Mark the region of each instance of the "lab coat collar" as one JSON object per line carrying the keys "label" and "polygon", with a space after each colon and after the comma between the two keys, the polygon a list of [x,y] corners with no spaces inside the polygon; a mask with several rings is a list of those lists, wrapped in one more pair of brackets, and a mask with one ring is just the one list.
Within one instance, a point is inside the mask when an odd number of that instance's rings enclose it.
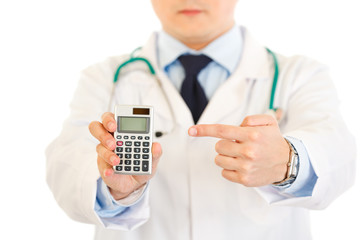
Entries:
{"label": "lab coat collar", "polygon": [[252,36],[250,32],[245,28],[241,27],[241,31],[243,32],[244,40],[244,47],[243,54],[236,72],[232,75],[240,74],[246,78],[246,79],[250,79],[265,80],[269,78],[270,70],[272,66],[269,61],[269,56],[265,47],[257,42]]}
{"label": "lab coat collar", "polygon": [[[211,58],[215,62],[222,66],[230,73],[234,71],[238,65],[239,57],[242,51],[242,42],[243,44],[242,31],[236,26],[235,26],[221,36],[216,39],[207,46],[201,50],[197,50],[191,49],[178,40],[173,37],[164,31],[160,31],[157,35],[158,39],[158,43],[157,46],[162,46],[162,52],[159,48],[157,52],[161,56],[157,58],[160,66],[163,68],[168,66],[175,61],[176,61],[179,56],[185,53],[193,54],[195,55],[204,54]],[[224,48],[224,44],[228,45]]]}
{"label": "lab coat collar", "polygon": [[[262,81],[270,79],[270,70],[273,65],[269,61],[269,56],[264,46],[255,41],[249,32],[244,27],[239,27],[244,39],[243,54],[237,67],[231,76],[217,90],[212,98],[211,98],[198,123],[215,123],[220,122],[225,118],[234,112],[234,110],[245,109],[250,88],[253,83],[258,81]],[[194,124],[191,113],[181,96],[163,71],[159,68],[156,55],[157,51],[156,46],[157,36],[154,32],[142,50],[141,55],[147,58],[153,65],[166,95],[173,110],[175,119],[172,119],[169,107],[163,97],[157,96],[149,93],[149,102],[151,95],[151,100],[156,106],[156,112],[171,121],[175,121],[180,125],[188,127]]]}

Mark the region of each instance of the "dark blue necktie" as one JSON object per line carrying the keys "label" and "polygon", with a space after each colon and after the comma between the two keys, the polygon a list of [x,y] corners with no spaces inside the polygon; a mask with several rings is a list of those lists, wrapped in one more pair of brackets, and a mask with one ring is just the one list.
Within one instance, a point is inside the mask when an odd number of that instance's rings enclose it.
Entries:
{"label": "dark blue necktie", "polygon": [[200,71],[209,64],[212,60],[208,57],[204,55],[183,55],[178,58],[180,62],[184,68],[185,72],[185,79],[182,84],[180,93],[187,105],[191,111],[193,119],[196,124],[200,117],[208,102],[204,91],[198,81],[197,77]]}

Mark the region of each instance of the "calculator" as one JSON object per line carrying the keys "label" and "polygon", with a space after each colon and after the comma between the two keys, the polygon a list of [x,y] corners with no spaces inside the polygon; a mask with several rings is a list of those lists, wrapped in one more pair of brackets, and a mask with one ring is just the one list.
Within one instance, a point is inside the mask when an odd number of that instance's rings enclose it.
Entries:
{"label": "calculator", "polygon": [[116,141],[115,153],[120,157],[120,161],[119,165],[113,166],[115,173],[131,175],[146,175],[151,174],[152,168],[152,154],[151,149],[152,145],[153,121],[153,106],[115,105],[115,119],[117,123],[117,128],[114,133],[114,137]]}

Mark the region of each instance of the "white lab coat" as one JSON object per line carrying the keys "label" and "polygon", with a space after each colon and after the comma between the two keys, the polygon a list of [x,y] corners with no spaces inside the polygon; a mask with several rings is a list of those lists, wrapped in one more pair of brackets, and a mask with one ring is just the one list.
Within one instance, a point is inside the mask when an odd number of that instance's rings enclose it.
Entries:
{"label": "white lab coat", "polygon": [[[101,115],[108,110],[115,69],[123,61],[124,57],[114,57],[90,67],[83,71],[78,87],[71,105],[71,114],[65,123],[62,133],[47,149],[47,181],[58,203],[70,217],[78,221],[96,224],[96,239],[154,239],[158,240],[192,239],[197,240],[208,239],[311,239],[308,209],[323,209],[350,186],[354,180],[354,171],[355,149],[353,139],[346,128],[339,113],[337,96],[326,67],[312,60],[302,57],[285,57],[277,54],[280,70],[275,106],[282,108],[285,114],[280,126],[284,135],[300,139],[306,147],[313,167],[318,178],[312,196],[297,198],[280,194],[271,187],[251,188],[225,180],[221,175],[221,169],[214,164],[215,151],[214,146],[217,140],[213,138],[193,138],[188,136],[187,131],[193,124],[191,113],[177,91],[167,77],[156,65],[155,35],[153,35],[141,51],[141,55],[149,59],[155,68],[165,93],[168,97],[176,119],[172,119],[168,104],[158,83],[148,74],[138,69],[146,69],[142,63],[136,63],[126,69],[115,90],[115,102],[123,104],[140,104],[153,105],[155,112],[154,129],[168,134],[154,140],[161,143],[163,151],[156,176],[152,179],[145,197],[120,217],[112,220],[117,224],[102,223],[94,211],[94,205],[96,193],[96,181],[99,177],[96,161],[97,156],[95,148],[98,142],[89,134],[88,125],[92,120],[99,120]],[[244,49],[242,58],[236,70],[224,84],[217,90],[200,118],[199,123],[215,123],[239,125],[245,116],[267,112],[274,69],[272,59],[263,46],[260,45],[244,30]]]}

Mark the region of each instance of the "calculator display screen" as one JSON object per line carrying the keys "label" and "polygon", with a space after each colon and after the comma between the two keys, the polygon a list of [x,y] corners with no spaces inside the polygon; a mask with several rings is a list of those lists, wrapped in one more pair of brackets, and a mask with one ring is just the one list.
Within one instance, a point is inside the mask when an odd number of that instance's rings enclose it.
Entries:
{"label": "calculator display screen", "polygon": [[123,117],[119,116],[118,123],[118,132],[132,133],[148,133],[149,131],[149,122],[148,124],[149,118],[143,117]]}

